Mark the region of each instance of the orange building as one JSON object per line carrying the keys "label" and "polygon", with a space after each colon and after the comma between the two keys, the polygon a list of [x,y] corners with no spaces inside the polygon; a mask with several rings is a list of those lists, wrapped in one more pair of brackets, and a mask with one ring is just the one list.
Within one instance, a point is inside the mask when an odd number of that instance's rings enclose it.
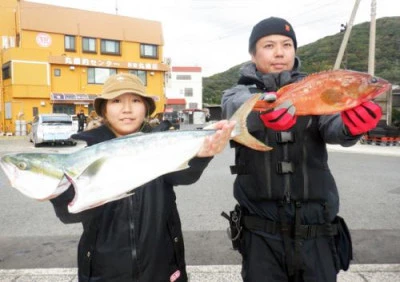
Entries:
{"label": "orange building", "polygon": [[143,81],[149,94],[153,96],[157,106],[156,113],[164,110],[165,99],[164,78],[169,66],[163,62],[163,38],[161,22],[42,4],[18,0],[2,0],[0,4],[0,61],[1,65],[0,96],[0,132],[15,132],[17,122],[22,120],[31,121],[35,115],[42,113],[60,113],[74,114],[83,109],[87,115],[93,108],[92,101],[101,91],[103,83],[108,76],[116,73],[129,72],[138,75]]}

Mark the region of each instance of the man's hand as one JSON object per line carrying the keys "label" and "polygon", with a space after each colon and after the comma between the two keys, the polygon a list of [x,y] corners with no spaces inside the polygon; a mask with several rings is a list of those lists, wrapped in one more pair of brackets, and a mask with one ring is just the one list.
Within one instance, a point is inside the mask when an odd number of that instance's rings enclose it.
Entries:
{"label": "man's hand", "polygon": [[382,115],[382,110],[380,106],[375,103],[371,101],[367,101],[360,105],[348,110],[341,112],[341,115],[343,122],[348,130],[349,133],[354,136],[363,134],[376,127]]}
{"label": "man's hand", "polygon": [[[264,113],[260,114],[260,118],[263,122],[265,126],[272,129],[276,131],[282,131],[290,129],[295,124],[297,120],[297,116],[295,116],[296,109],[295,108],[291,101],[286,101],[271,111]],[[261,99],[271,103],[275,101],[277,96],[275,92],[270,92],[266,93]]]}
{"label": "man's hand", "polygon": [[225,120],[221,120],[213,125],[213,127],[218,130],[212,135],[206,137],[204,142],[202,146],[196,156],[199,157],[210,157],[215,155],[223,151],[229,141],[231,137],[232,130],[234,129],[236,122]]}

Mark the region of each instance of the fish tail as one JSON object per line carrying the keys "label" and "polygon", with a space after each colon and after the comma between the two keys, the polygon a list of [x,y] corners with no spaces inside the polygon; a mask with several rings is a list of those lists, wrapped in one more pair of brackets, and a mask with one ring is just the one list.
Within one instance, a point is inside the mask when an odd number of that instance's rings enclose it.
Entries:
{"label": "fish tail", "polygon": [[268,151],[272,149],[272,148],[266,145],[254,137],[248,132],[247,125],[247,117],[261,96],[263,94],[255,94],[239,107],[239,108],[230,119],[230,121],[236,121],[235,127],[233,131],[233,140],[243,145],[258,151]]}

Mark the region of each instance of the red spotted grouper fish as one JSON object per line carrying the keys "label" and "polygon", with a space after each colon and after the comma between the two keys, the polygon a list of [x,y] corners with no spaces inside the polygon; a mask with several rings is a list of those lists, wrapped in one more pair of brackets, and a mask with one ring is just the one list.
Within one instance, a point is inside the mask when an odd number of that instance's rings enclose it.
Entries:
{"label": "red spotted grouper fish", "polygon": [[256,111],[267,111],[276,107],[290,100],[295,107],[295,115],[324,115],[337,113],[357,106],[378,96],[386,92],[390,89],[391,85],[388,81],[371,75],[366,73],[348,70],[333,70],[312,74],[297,82],[283,87],[277,91],[277,100],[273,103],[261,100],[256,103],[253,110]]}

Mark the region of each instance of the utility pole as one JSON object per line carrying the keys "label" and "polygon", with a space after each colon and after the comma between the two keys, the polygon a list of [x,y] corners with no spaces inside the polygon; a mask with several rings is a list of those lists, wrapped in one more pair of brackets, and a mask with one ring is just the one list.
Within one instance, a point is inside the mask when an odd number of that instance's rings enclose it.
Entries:
{"label": "utility pole", "polygon": [[372,0],[371,3],[371,17],[370,28],[369,47],[369,51],[368,68],[368,72],[370,75],[374,75],[375,65],[375,51],[376,31],[376,0]]}
{"label": "utility pole", "polygon": [[341,64],[342,59],[344,54],[351,31],[356,13],[360,2],[362,0],[356,0],[355,3],[349,22],[347,25],[343,39],[337,56],[335,64],[333,69],[339,69]]}
{"label": "utility pole", "polygon": [[118,0],[115,0],[115,7],[116,15],[118,15]]}

